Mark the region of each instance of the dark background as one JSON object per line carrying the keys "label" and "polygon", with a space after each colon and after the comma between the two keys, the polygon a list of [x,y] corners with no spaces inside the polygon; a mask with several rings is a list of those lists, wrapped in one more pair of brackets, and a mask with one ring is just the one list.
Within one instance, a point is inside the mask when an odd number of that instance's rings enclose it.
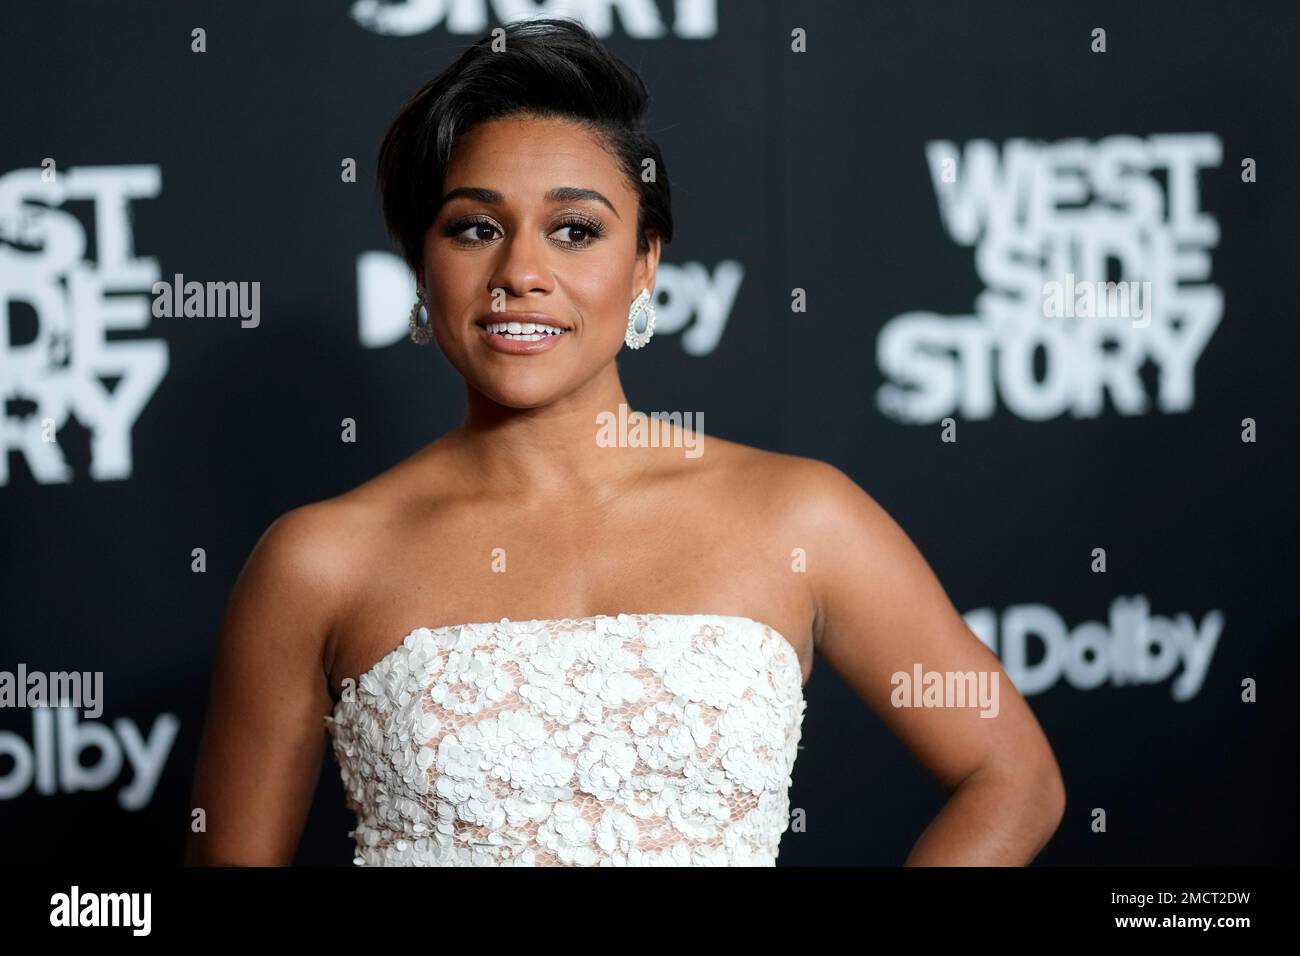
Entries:
{"label": "dark background", "polygon": [[[662,146],[672,181],[677,234],[665,264],[741,262],[745,273],[722,338],[711,352],[692,355],[673,331],[618,361],[634,407],[704,411],[707,433],[837,464],[874,496],[914,538],[961,611],[1043,603],[1071,626],[1105,618],[1116,597],[1145,594],[1155,615],[1223,613],[1224,626],[1203,687],[1187,702],[1171,698],[1169,682],[1079,690],[1062,680],[1029,700],[1058,754],[1070,800],[1042,864],[1290,863],[1296,848],[1296,415],[1297,9],[1294,4],[719,3],[715,35],[634,37],[616,15],[606,43],[642,74],[653,96],[647,126]],[[179,862],[216,631],[229,589],[254,542],[278,514],[361,483],[460,422],[464,386],[435,349],[359,342],[357,256],[390,249],[373,195],[374,151],[401,101],[475,39],[438,24],[409,36],[377,35],[351,17],[352,3],[61,3],[6,5],[1,13],[0,176],[55,158],[60,168],[148,165],[161,171],[160,194],[131,202],[134,255],[156,258],[160,279],[261,281],[262,325],[244,330],[235,319],[152,319],[144,330],[109,335],[166,342],[169,369],[132,428],[129,478],[92,479],[90,433],[73,415],[57,431],[72,481],[41,484],[16,450],[1,488],[0,668],[104,670],[107,723],[129,717],[146,734],[160,714],[175,714],[180,728],[151,801],[132,812],[116,802],[130,770],[99,791],[41,794],[33,787],[0,804],[5,860]],[[969,316],[982,289],[973,251],[947,235],[925,157],[927,141],[1148,137],[1160,133],[1213,133],[1223,144],[1222,164],[1199,174],[1197,202],[1219,225],[1208,281],[1223,292],[1223,316],[1195,367],[1192,408],[1021,419],[1000,400],[991,418],[959,422],[957,444],[940,442],[938,423],[904,424],[880,412],[876,338],[889,319],[914,310]],[[943,801],[943,791],[827,665],[816,666],[790,804],[807,810],[808,832],[784,835],[781,864],[898,864]],[[0,265],[0,324],[6,429],[30,416],[8,348],[32,341],[40,322],[22,298],[24,263]],[[329,749],[298,860],[349,865],[352,820]],[[32,712],[0,709],[0,733],[33,742]],[[91,204],[68,202],[92,237],[82,259],[96,261]],[[357,444],[338,441],[343,417],[359,422]],[[1108,573],[1090,573],[1091,549],[1106,547]],[[341,158],[357,158],[358,182],[340,182]],[[207,29],[207,53],[190,52],[190,29]],[[791,53],[790,30],[807,30],[808,53]],[[1241,182],[1240,160],[1257,159],[1258,183]],[[1242,679],[1259,681],[1259,702],[1241,702]],[[794,287],[808,291],[808,312],[789,311]],[[192,548],[207,549],[207,573],[191,572]],[[1090,831],[1095,807],[1108,811],[1108,833]],[[1092,28],[1107,30],[1107,52],[1090,51]],[[1240,441],[1244,417],[1258,422],[1258,442]],[[671,26],[673,3],[649,5]]]}

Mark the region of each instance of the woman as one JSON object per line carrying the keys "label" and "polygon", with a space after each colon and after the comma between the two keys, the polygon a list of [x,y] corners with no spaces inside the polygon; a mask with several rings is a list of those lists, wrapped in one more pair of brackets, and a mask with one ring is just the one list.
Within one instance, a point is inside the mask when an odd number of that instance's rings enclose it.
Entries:
{"label": "woman", "polygon": [[[652,292],[662,244],[672,239],[669,181],[660,150],[638,127],[647,99],[641,80],[576,23],[531,19],[479,42],[403,107],[380,148],[379,182],[386,222],[417,279],[411,337],[433,341],[466,381],[469,409],[462,425],[356,490],[285,513],[261,538],[235,586],[224,618],[193,802],[206,813],[185,854],[190,863],[285,864],[292,860],[321,766],[324,724],[342,769],[360,864],[771,865],[788,822],[788,793],[814,654],[835,669],[952,794],[916,844],[909,864],[1026,864],[1058,826],[1064,801],[1059,769],[1038,724],[990,651],[969,631],[911,541],[869,496],[834,466],[708,437],[693,456],[682,451],[703,437],[664,424],[669,440],[646,446],[597,428],[626,405],[616,359],[653,336]],[[1004,693],[992,720],[970,707],[912,707],[897,688],[916,669],[989,676]]]}

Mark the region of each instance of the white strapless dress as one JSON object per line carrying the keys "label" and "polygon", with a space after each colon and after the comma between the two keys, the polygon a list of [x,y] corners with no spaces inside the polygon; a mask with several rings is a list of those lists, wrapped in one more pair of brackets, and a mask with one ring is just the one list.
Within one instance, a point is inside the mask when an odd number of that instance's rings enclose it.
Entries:
{"label": "white strapless dress", "polygon": [[706,614],[618,614],[583,618],[494,622],[416,629],[360,678],[326,718],[349,806],[357,815],[355,864],[373,866],[704,865],[773,866],[790,817],[788,796],[805,710],[801,668],[795,648],[772,627],[744,617]]}

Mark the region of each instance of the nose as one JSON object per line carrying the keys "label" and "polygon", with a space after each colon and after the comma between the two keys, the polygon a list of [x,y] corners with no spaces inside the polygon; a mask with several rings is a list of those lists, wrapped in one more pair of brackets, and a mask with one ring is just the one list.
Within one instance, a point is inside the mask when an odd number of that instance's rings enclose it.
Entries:
{"label": "nose", "polygon": [[494,294],[494,289],[501,288],[511,297],[522,298],[534,293],[547,294],[553,290],[554,281],[547,263],[549,250],[546,245],[545,239],[526,230],[522,230],[504,239],[498,247],[496,266],[490,277],[489,294]]}

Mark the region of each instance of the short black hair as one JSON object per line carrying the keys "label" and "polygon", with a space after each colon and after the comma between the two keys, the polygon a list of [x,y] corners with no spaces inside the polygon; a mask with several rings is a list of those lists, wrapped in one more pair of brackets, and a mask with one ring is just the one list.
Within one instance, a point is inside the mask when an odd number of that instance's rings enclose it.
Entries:
{"label": "short black hair", "polygon": [[[405,102],[389,126],[379,149],[377,183],[386,229],[399,245],[407,263],[417,275],[423,256],[423,237],[436,216],[453,143],[472,126],[490,119],[519,115],[563,118],[577,122],[603,137],[638,194],[637,247],[639,255],[648,251],[651,231],[667,244],[673,233],[669,177],[659,147],[640,125],[649,97],[642,79],[576,20],[565,18],[530,18],[504,26],[504,51],[494,52],[492,34],[479,40]],[[648,183],[641,175],[644,160],[653,159],[654,176]]]}

